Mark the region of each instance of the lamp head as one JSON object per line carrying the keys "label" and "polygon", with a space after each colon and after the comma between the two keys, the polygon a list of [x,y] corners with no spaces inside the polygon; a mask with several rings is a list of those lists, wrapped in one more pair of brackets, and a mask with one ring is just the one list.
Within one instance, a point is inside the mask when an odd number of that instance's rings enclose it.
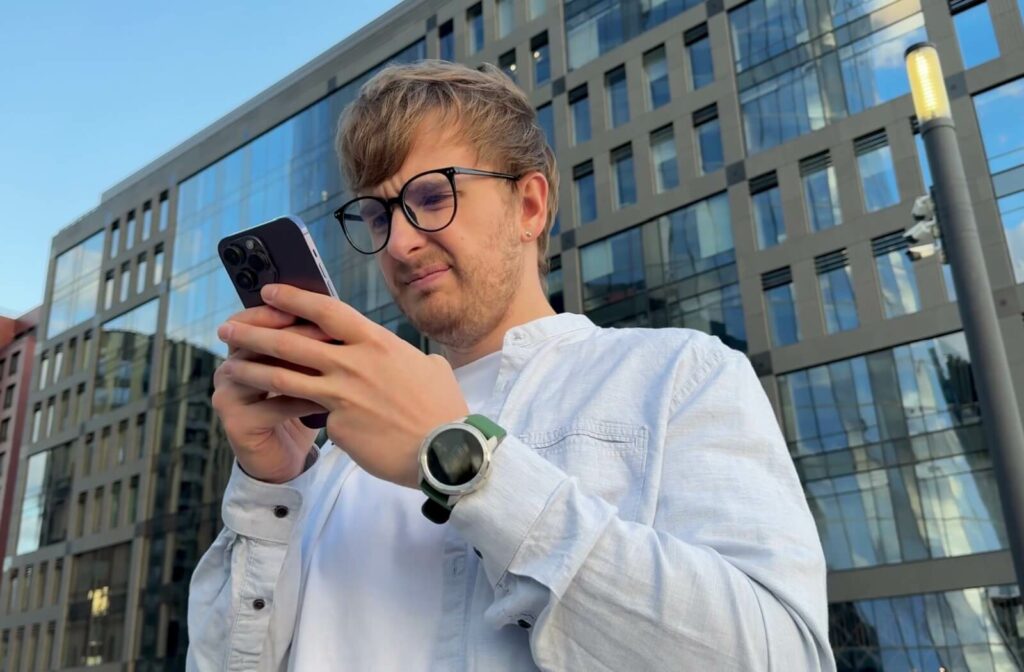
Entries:
{"label": "lamp head", "polygon": [[934,44],[927,42],[922,42],[910,46],[905,53],[905,57],[915,111],[919,122],[923,125],[931,121],[942,118],[951,119],[950,104],[937,51]]}

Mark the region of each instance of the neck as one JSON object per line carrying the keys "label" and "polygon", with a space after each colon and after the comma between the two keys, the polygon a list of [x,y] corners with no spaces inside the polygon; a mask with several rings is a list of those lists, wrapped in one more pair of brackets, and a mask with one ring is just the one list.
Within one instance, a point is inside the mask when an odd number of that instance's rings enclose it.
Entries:
{"label": "neck", "polygon": [[490,333],[473,345],[465,348],[460,348],[444,346],[444,355],[453,369],[473,362],[487,355],[501,350],[506,332],[510,329],[537,319],[557,314],[541,291],[539,284],[531,292],[522,292],[515,298],[502,319]]}

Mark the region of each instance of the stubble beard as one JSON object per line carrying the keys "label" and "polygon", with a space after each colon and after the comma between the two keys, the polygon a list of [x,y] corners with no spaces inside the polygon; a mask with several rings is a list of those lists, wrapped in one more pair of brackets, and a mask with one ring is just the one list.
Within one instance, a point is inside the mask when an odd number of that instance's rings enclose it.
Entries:
{"label": "stubble beard", "polygon": [[496,258],[489,256],[458,260],[449,271],[454,277],[446,279],[448,286],[425,293],[407,287],[405,292],[395,297],[400,310],[420,333],[443,346],[462,349],[473,346],[493,331],[506,315],[522,282],[521,272],[523,248],[512,234],[510,225],[501,229]]}

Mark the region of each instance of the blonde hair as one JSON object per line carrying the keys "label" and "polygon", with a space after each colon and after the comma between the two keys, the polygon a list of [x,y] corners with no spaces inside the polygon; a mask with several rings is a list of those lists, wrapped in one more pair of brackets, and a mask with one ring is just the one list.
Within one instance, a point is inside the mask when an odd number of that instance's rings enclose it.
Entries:
{"label": "blonde hair", "polygon": [[558,207],[558,174],[555,158],[528,98],[502,71],[487,63],[477,70],[461,64],[438,60],[424,60],[413,64],[387,66],[363,85],[357,97],[346,109],[340,120],[336,143],[343,173],[350,190],[356,193],[378,185],[399,171],[411,148],[415,133],[429,114],[438,113],[439,128],[459,128],[460,134],[482,159],[493,163],[500,170],[516,175],[539,171],[548,180],[547,217],[543,230],[537,237],[539,275],[544,289],[549,268],[547,253],[551,229]]}

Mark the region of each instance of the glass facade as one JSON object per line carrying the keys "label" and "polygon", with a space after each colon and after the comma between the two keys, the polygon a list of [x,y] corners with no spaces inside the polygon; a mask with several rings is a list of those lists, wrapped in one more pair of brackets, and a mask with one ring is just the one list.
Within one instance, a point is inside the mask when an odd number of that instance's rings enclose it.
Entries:
{"label": "glass facade", "polygon": [[546,32],[534,38],[531,42],[531,55],[533,63],[534,73],[534,87],[539,86],[549,81],[551,74],[551,68],[550,49]]}
{"label": "glass facade", "polygon": [[442,60],[455,61],[455,40],[453,23],[450,19],[439,27],[439,58]]}
{"label": "glass facade", "polygon": [[990,458],[986,451],[969,357],[963,333],[954,333],[787,374],[778,378],[783,426],[821,535],[829,568],[835,570],[999,550],[1007,545]]}
{"label": "glass facade", "polygon": [[[819,14],[819,3],[812,0],[754,0],[729,12],[744,128],[748,152],[754,154],[820,128],[833,121],[855,114],[910,92],[902,53],[908,45],[928,39],[920,13],[893,20],[899,13],[889,11],[890,0],[882,0],[831,7],[832,12]],[[850,22],[870,14],[869,20]]]}
{"label": "glass facade", "polygon": [[1020,661],[1024,659],[1024,611],[1018,589],[1014,586],[992,586],[918,595],[834,603],[829,606],[829,628],[838,670],[844,672],[867,670],[963,670],[997,672],[1011,672],[1020,669]]}
{"label": "glass facade", "polygon": [[104,413],[145,397],[150,392],[153,373],[152,359],[159,306],[159,299],[154,299],[102,325],[96,366],[92,413]]}
{"label": "glass facade", "polygon": [[999,48],[988,4],[984,1],[956,14],[953,18],[957,39],[965,68],[970,68],[999,57]]}
{"label": "glass facade", "polygon": [[999,210],[1011,263],[1017,283],[1024,283],[1024,129],[1020,122],[1020,110],[1024,108],[1024,77],[1007,83],[975,96],[974,101],[982,138]]}
{"label": "glass facade", "polygon": [[882,296],[883,313],[886,318],[896,317],[920,311],[920,302],[913,262],[906,255],[903,249],[897,249],[875,256],[876,269]]}
{"label": "glass facade", "polygon": [[546,141],[553,150],[556,146],[554,132],[554,112],[551,102],[537,108],[538,120],[545,135]]}
{"label": "glass facade", "polygon": [[565,0],[564,17],[569,69],[576,69],[642,33],[661,24],[689,8],[700,4],[702,0]]}
{"label": "glass facade", "polygon": [[469,47],[470,54],[475,53],[483,49],[485,41],[485,33],[484,29],[482,5],[479,3],[467,9],[466,17]]}
{"label": "glass facade", "polygon": [[73,562],[63,660],[64,665],[69,667],[94,666],[121,660],[124,643],[124,624],[126,612],[129,607],[128,590],[128,578],[130,574],[131,543],[116,545],[76,556]]}
{"label": "glass facade", "polygon": [[697,90],[713,82],[715,77],[712,57],[710,40],[707,36],[687,45],[686,49],[689,63],[690,85],[693,90]]}
{"label": "glass facade", "polygon": [[834,168],[829,165],[808,172],[802,176],[805,204],[811,229],[816,232],[831,228],[842,223],[842,217],[839,203],[837,182]]}
{"label": "glass facade", "polygon": [[510,34],[516,25],[516,9],[514,0],[495,0],[495,5],[497,17],[498,31],[498,35],[499,39],[503,38]]}
{"label": "glass facade", "polygon": [[721,135],[720,124],[717,116],[694,126],[699,150],[698,165],[698,174],[709,174],[721,168],[724,164],[724,152]]}
{"label": "glass facade", "polygon": [[595,180],[591,161],[574,168],[574,178],[576,206],[579,225],[586,224],[597,219],[597,206]]}
{"label": "glass facade", "polygon": [[53,286],[47,322],[47,338],[51,338],[84,321],[95,315],[100,281],[100,271],[103,255],[105,237],[103,232],[99,232],[57,257],[53,278]]}
{"label": "glass facade", "polygon": [[27,473],[21,505],[21,520],[17,540],[17,554],[29,553],[48,545],[64,541],[66,537],[71,493],[71,481],[73,474],[73,464],[71,456],[71,444],[64,444],[33,454],[27,460]]}

